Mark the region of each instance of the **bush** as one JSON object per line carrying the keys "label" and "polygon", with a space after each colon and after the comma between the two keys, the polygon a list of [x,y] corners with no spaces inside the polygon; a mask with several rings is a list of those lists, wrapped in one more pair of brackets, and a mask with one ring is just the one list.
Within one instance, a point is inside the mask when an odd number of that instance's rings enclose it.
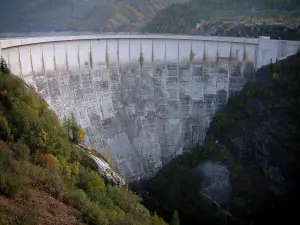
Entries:
{"label": "bush", "polygon": [[59,176],[57,172],[55,172],[51,173],[50,171],[45,175],[45,179],[43,180],[44,186],[48,192],[52,194],[55,198],[61,199],[63,197],[65,186],[64,188],[64,183],[60,176]]}
{"label": "bush", "polygon": [[0,139],[7,140],[9,140],[11,137],[11,131],[8,123],[5,117],[1,114],[0,115]]}
{"label": "bush", "polygon": [[11,162],[13,158],[13,152],[8,148],[9,147],[4,144],[6,143],[4,143],[0,140],[0,169],[1,173],[9,167]]}
{"label": "bush", "polygon": [[0,61],[0,71],[4,73],[5,74],[9,73],[10,72],[8,67],[7,64],[3,58],[1,58]]}
{"label": "bush", "polygon": [[180,221],[178,216],[178,212],[175,210],[172,216],[172,217],[170,225],[180,225]]}
{"label": "bush", "polygon": [[29,160],[30,156],[30,151],[29,147],[25,144],[19,141],[20,142],[18,142],[13,146],[13,150],[15,154],[15,158],[20,161],[24,161]]}
{"label": "bush", "polygon": [[83,209],[82,207],[82,212],[85,220],[87,220],[89,224],[96,225],[106,225],[108,224],[108,220],[107,217],[104,212],[99,206],[96,202],[87,201],[87,203]]}
{"label": "bush", "polygon": [[15,225],[16,223],[15,218],[14,218],[11,216],[4,213],[0,212],[0,225]]}
{"label": "bush", "polygon": [[97,166],[94,160],[85,152],[81,149],[75,148],[73,148],[70,158],[70,161],[78,161],[82,166],[82,167],[86,168],[97,171]]}
{"label": "bush", "polygon": [[69,189],[65,195],[64,198],[65,202],[66,202],[72,206],[80,210],[86,203],[88,200],[87,196],[86,195],[83,190],[79,189]]}
{"label": "bush", "polygon": [[91,187],[88,193],[89,198],[95,200],[93,201],[97,201],[101,206],[111,209],[113,209],[115,207],[114,203],[111,198],[109,198],[103,190],[104,189],[100,189],[97,187]]}
{"label": "bush", "polygon": [[100,177],[98,173],[94,171],[87,171],[85,168],[81,167],[79,173],[78,181],[77,186],[85,191],[90,192],[91,189],[94,188],[98,188],[104,190],[105,186],[104,182]]}
{"label": "bush", "polygon": [[28,183],[26,177],[22,176],[19,176],[13,173],[9,172],[3,172],[1,173],[0,174],[0,192],[11,197],[17,196],[23,194],[26,189],[25,188],[26,184]]}
{"label": "bush", "polygon": [[66,194],[64,198],[65,202],[71,205],[81,211],[83,215],[84,220],[86,221],[90,224],[99,224],[104,225],[108,224],[107,216],[104,214],[103,210],[100,209],[99,205],[95,202],[91,202],[89,198],[86,195],[83,190],[79,189],[69,189]]}

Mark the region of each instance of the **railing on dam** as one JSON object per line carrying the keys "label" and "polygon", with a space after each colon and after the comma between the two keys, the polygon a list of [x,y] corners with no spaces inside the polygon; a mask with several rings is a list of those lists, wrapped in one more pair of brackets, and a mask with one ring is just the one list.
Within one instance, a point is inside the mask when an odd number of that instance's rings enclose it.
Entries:
{"label": "railing on dam", "polygon": [[29,85],[34,87],[60,118],[73,112],[77,120],[85,130],[87,144],[95,147],[101,151],[111,150],[111,157],[117,164],[122,175],[130,181],[152,176],[163,165],[176,155],[185,152],[195,144],[203,141],[210,122],[217,111],[225,105],[233,92],[240,90],[257,69],[273,60],[297,53],[300,42],[241,38],[164,35],[142,34],[119,35],[108,34],[106,35],[96,35],[24,38],[1,40],[2,54],[12,72],[20,77]]}

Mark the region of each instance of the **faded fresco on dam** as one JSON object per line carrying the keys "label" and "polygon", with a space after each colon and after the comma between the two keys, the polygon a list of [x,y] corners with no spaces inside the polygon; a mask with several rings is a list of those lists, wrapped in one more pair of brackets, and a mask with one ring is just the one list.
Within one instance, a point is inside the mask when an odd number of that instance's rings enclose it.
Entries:
{"label": "faded fresco on dam", "polygon": [[253,74],[255,68],[257,50],[258,46],[254,44],[189,40],[139,39],[101,39],[99,40],[84,40],[46,43],[13,47],[3,53],[12,71],[20,76],[37,90],[61,119],[73,113],[87,134],[86,143],[109,155],[118,166],[121,174],[130,180],[134,180],[152,173],[163,165],[167,163],[175,156],[189,150],[196,144],[201,144],[205,137],[206,131],[216,111],[224,107],[232,93],[240,90]]}

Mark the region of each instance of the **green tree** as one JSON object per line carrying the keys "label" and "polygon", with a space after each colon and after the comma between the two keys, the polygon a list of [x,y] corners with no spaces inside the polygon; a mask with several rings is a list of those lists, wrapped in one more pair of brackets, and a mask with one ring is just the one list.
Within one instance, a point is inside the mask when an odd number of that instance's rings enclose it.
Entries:
{"label": "green tree", "polygon": [[84,140],[85,136],[84,130],[83,129],[76,121],[75,115],[72,113],[70,118],[66,118],[65,116],[64,120],[63,125],[64,123],[65,132],[67,133],[69,140],[76,144],[78,144],[82,141]]}
{"label": "green tree", "polygon": [[3,115],[0,114],[0,138],[4,140],[10,139],[10,137],[11,133],[10,128],[6,119]]}
{"label": "green tree", "polygon": [[8,67],[4,59],[2,57],[0,60],[0,71],[4,73],[5,73],[5,74],[10,72]]}
{"label": "green tree", "polygon": [[84,140],[85,138],[85,133],[82,127],[80,126],[79,125],[77,132],[78,141],[80,142]]}
{"label": "green tree", "polygon": [[152,224],[155,225],[160,225],[165,224],[163,220],[159,217],[157,217],[159,216],[155,213],[153,217],[153,218],[152,222],[153,220]]}
{"label": "green tree", "polygon": [[14,154],[16,158],[17,159],[21,161],[29,160],[30,156],[30,151],[29,147],[25,144],[19,141],[15,144],[14,144],[13,148]]}
{"label": "green tree", "polygon": [[172,216],[171,220],[170,225],[180,225],[180,222],[177,210],[175,210]]}
{"label": "green tree", "polygon": [[79,175],[78,179],[77,186],[88,192],[94,187],[94,188],[98,188],[102,190],[103,190],[105,186],[104,181],[100,178],[99,174],[95,171],[89,171],[82,167],[81,167],[79,171]]}
{"label": "green tree", "polygon": [[78,130],[78,126],[74,115],[72,112],[71,117],[71,127],[72,141],[77,144],[79,143]]}

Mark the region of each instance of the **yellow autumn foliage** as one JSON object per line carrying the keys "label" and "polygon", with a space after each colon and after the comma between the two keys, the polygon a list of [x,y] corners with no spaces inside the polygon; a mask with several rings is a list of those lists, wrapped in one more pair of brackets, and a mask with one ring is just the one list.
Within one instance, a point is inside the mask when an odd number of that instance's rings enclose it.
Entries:
{"label": "yellow autumn foliage", "polygon": [[48,142],[48,134],[47,133],[43,128],[41,132],[41,136],[42,138],[44,143],[47,144]]}
{"label": "yellow autumn foliage", "polygon": [[7,95],[7,90],[3,90],[3,92],[1,89],[0,94],[1,95]]}
{"label": "yellow autumn foliage", "polygon": [[77,134],[78,136],[79,141],[83,141],[85,138],[85,133],[82,127],[79,127],[78,130]]}

